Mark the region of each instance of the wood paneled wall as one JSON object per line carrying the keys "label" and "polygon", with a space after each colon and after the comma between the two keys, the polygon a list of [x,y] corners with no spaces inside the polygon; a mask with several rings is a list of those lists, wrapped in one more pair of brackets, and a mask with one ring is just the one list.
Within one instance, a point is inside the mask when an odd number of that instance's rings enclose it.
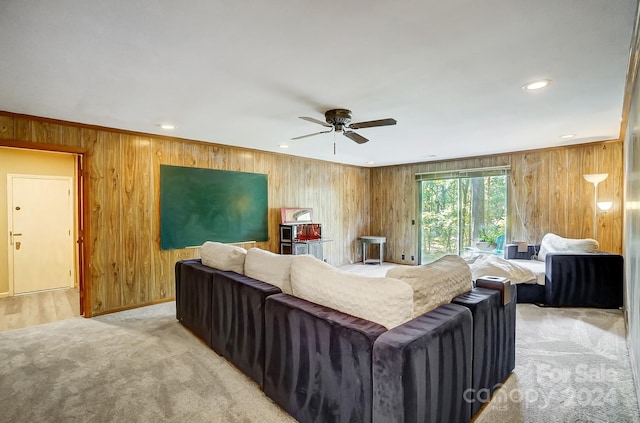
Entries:
{"label": "wood paneled wall", "polygon": [[[623,146],[621,142],[605,142],[559,148],[465,159],[377,168],[371,170],[371,234],[387,236],[386,260],[401,263],[409,263],[412,255],[418,258],[418,234],[420,217],[418,213],[418,185],[413,176],[417,173],[511,165],[511,174],[508,192],[507,242],[522,240],[538,244],[545,233],[552,232],[565,237],[576,238],[593,237],[594,187],[581,176],[588,173],[609,173],[609,177],[598,186],[598,201],[613,201],[613,208],[605,213],[598,213],[597,238],[603,251],[622,253],[623,169]],[[404,251],[405,261],[401,258]]]}
{"label": "wood paneled wall", "polygon": [[411,263],[411,256],[417,257],[419,222],[415,173],[423,172],[511,165],[509,194],[508,242],[518,240],[538,243],[546,231],[577,238],[593,236],[593,185],[582,179],[582,174],[608,172],[610,177],[599,185],[599,200],[612,200],[615,206],[609,211],[598,215],[598,239],[603,250],[620,253],[622,248],[623,147],[619,141],[486,157],[368,169],[226,146],[98,128],[0,112],[0,140],[14,140],[78,148],[86,150],[89,194],[88,215],[90,231],[89,273],[85,282],[90,284],[87,314],[93,315],[174,298],[174,265],[177,260],[199,256],[199,249],[162,251],[159,247],[159,165],[166,164],[268,174],[269,185],[269,241],[254,245],[274,252],[278,252],[280,207],[313,207],[316,221],[323,224],[323,236],[334,240],[325,244],[325,256],[330,264],[339,265],[362,259],[358,236],[365,235],[387,235],[385,260],[400,263]]}
{"label": "wood paneled wall", "polygon": [[[0,139],[83,148],[88,159],[87,180],[89,191],[88,215],[90,235],[89,246],[90,274],[85,277],[85,282],[90,284],[89,316],[174,298],[174,265],[177,260],[198,257],[200,249],[160,250],[159,181],[159,164],[165,164],[268,174],[269,189],[269,241],[254,245],[275,252],[279,251],[280,207],[313,207],[315,221],[323,224],[323,235],[334,240],[324,244],[326,261],[335,265],[347,264],[359,257],[357,237],[369,232],[369,169],[336,164],[290,156],[185,140],[131,133],[54,121],[2,112],[0,116]],[[248,248],[255,244],[244,244]]]}

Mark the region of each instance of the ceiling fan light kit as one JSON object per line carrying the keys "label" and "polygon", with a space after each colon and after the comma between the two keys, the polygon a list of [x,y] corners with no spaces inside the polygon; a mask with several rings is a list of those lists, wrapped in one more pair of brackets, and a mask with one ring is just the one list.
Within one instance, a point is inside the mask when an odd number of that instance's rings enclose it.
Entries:
{"label": "ceiling fan light kit", "polygon": [[300,139],[331,132],[340,132],[346,137],[359,144],[367,143],[369,140],[353,130],[372,127],[395,125],[397,121],[391,118],[355,123],[351,123],[351,111],[347,109],[332,109],[325,112],[325,117],[326,123],[311,117],[298,117],[306,121],[318,124],[330,129],[293,138],[292,140]]}

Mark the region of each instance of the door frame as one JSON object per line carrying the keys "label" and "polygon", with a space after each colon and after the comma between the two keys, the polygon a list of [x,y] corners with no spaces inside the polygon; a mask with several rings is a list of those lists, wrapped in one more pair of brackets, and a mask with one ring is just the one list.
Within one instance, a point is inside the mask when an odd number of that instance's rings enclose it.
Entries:
{"label": "door frame", "polygon": [[[68,181],[70,190],[73,186],[73,177],[52,175],[43,175],[21,174],[11,173],[7,175],[7,199],[8,201],[10,197],[13,201],[13,182],[14,178],[31,179],[60,180]],[[9,248],[8,269],[9,296],[15,295],[14,262],[14,248]],[[10,231],[10,238],[11,236],[11,230],[13,227],[13,202],[11,205],[7,200],[7,208],[8,227]],[[73,259],[74,264],[73,269],[74,286],[80,264],[79,259],[77,263],[75,257]],[[66,217],[71,219],[71,226],[74,227],[74,233],[78,225],[74,225],[74,220],[73,201],[70,210],[73,214]],[[75,255],[72,247],[71,252]]]}
{"label": "door frame", "polygon": [[89,168],[89,156],[88,149],[68,146],[23,141],[11,139],[0,139],[0,146],[5,147],[33,150],[68,153],[73,154],[77,157],[77,178],[76,182],[77,196],[77,210],[75,211],[77,223],[77,237],[76,241],[78,258],[77,277],[79,290],[80,302],[80,315],[87,317],[92,317],[91,294],[91,285],[87,279],[87,275],[90,275],[90,263],[88,259],[90,250],[90,229],[89,210],[87,206],[89,203],[89,185],[86,180],[87,175],[85,170]]}

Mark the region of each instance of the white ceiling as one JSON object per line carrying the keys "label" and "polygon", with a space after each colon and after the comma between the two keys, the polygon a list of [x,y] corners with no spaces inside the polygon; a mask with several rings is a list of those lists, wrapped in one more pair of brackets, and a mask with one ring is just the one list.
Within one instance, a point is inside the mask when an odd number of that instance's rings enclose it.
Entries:
{"label": "white ceiling", "polygon": [[[0,110],[156,134],[161,134],[364,166],[376,166],[480,155],[618,138],[629,51],[638,0],[389,0],[315,1],[287,0],[254,1],[160,0],[1,0],[0,5]],[[359,145],[339,134],[335,134],[336,151],[333,155],[334,133],[294,141],[290,138],[323,130],[321,126],[297,118],[302,115],[324,120],[323,112],[334,107],[352,109],[354,122],[393,117],[398,125],[358,130],[371,142]],[[543,78],[552,79],[551,87],[535,92],[524,92],[523,83]],[[169,133],[157,125],[168,121],[177,127]],[[577,135],[569,141],[558,138],[567,132]]]}

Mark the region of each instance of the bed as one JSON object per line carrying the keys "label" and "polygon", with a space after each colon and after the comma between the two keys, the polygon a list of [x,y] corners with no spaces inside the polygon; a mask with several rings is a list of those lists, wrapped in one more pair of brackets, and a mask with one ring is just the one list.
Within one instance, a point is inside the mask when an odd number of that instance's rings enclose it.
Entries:
{"label": "bed", "polygon": [[[563,252],[558,246],[567,246],[562,240],[569,240],[553,234],[547,234],[540,245],[528,245],[526,251],[519,252],[517,244],[509,244],[505,247],[504,257],[494,256],[479,256],[470,263],[474,280],[481,276],[490,275],[508,277],[516,286],[518,303],[533,303],[557,307],[564,306],[606,308],[618,308],[622,306],[623,294],[623,259],[621,255],[602,252],[593,249],[593,243],[584,251],[571,246]],[[545,246],[543,242],[553,240]]]}

